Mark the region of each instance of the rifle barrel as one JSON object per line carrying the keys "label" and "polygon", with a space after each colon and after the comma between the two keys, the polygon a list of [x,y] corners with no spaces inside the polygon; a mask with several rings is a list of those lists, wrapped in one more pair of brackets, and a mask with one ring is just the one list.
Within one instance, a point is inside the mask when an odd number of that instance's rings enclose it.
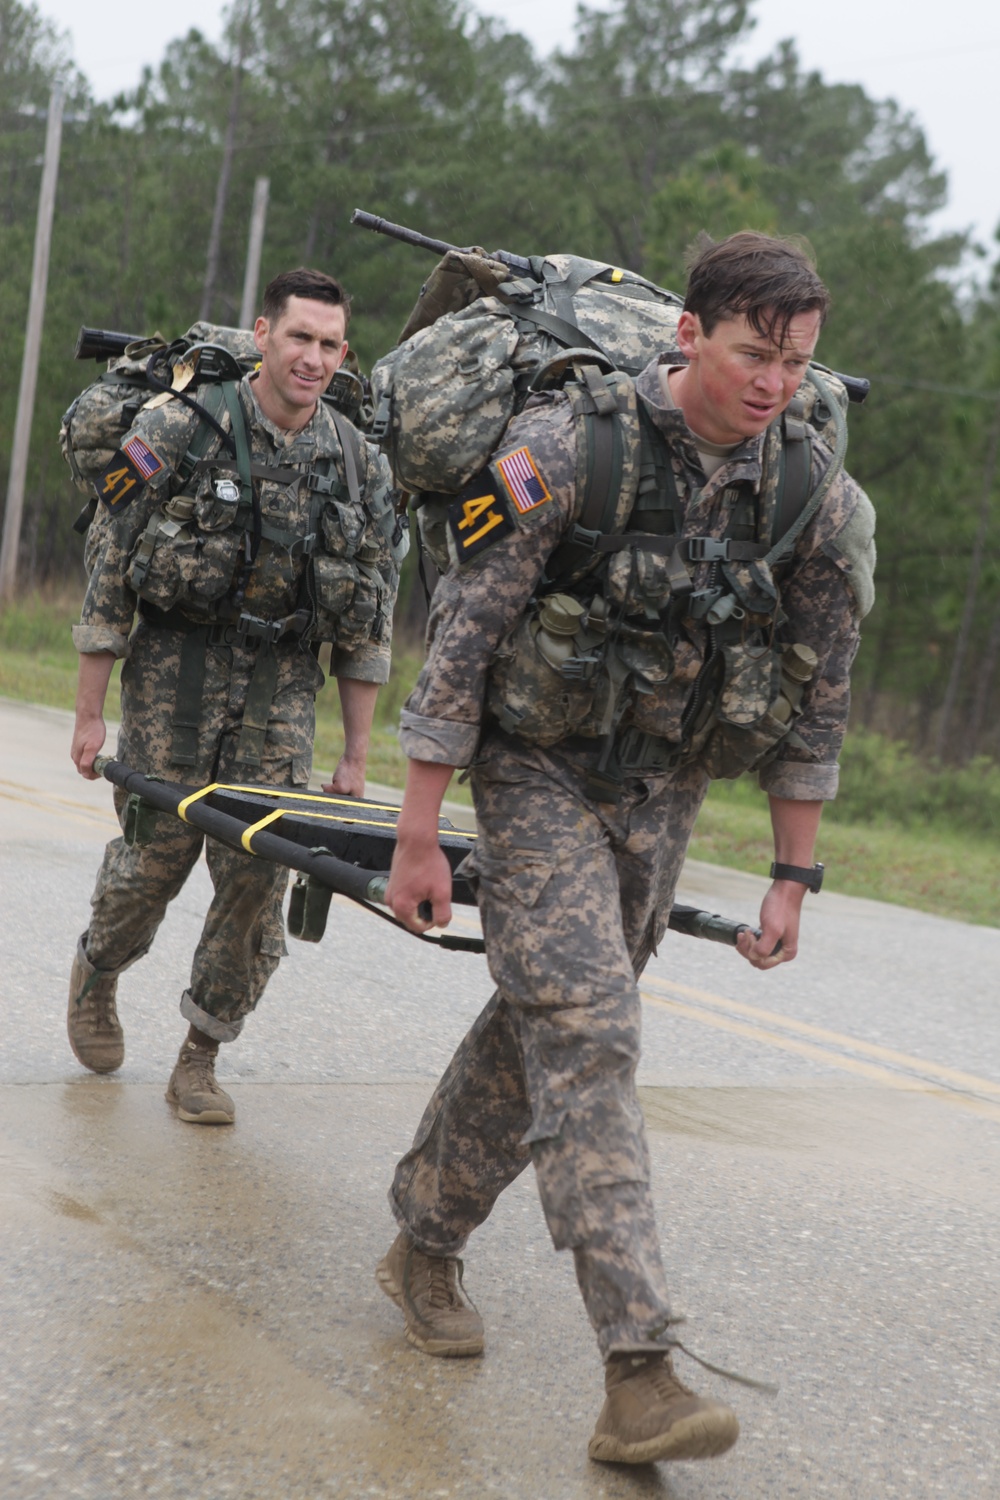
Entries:
{"label": "rifle barrel", "polygon": [[352,215],[351,223],[369,230],[433,252],[441,256],[462,248],[455,245],[423,235],[419,232],[356,208]]}
{"label": "rifle barrel", "polygon": [[75,349],[74,356],[77,360],[92,360],[103,361],[121,356],[129,345],[141,341],[142,335],[132,334],[109,330],[89,328],[85,326],[80,328]]}

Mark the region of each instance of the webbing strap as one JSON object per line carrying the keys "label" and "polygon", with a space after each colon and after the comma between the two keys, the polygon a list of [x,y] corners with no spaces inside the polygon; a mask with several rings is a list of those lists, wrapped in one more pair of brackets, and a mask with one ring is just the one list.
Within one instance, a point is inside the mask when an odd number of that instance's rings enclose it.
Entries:
{"label": "webbing strap", "polygon": [[[302,480],[305,475],[305,471],[260,463],[252,460],[247,468],[250,477],[285,485]],[[229,462],[213,462],[210,467],[222,474],[236,474],[243,478],[243,472],[236,464]]]}
{"label": "webbing strap", "polygon": [[210,625],[200,625],[186,633],[181,645],[178,681],[172,723],[171,762],[178,765],[196,765],[207,654]]}
{"label": "webbing strap", "polygon": [[261,535],[261,516],[259,499],[254,488],[251,470],[251,447],[247,416],[239,397],[238,388],[233,382],[226,382],[222,388],[231,420],[233,436],[236,444],[236,462],[241,484],[241,500],[251,505],[253,516],[253,540],[252,557],[256,557]]}
{"label": "webbing strap", "polygon": [[177,815],[182,821],[189,822],[185,814],[191,805],[220,789],[224,789],[221,784],[213,783],[194,792],[180,802],[177,809]]}
{"label": "webbing strap", "polygon": [[350,501],[357,506],[361,506],[361,495],[356,455],[354,449],[355,436],[353,427],[347,421],[332,405],[329,409],[340,443],[343,455],[346,482]]}
{"label": "webbing strap", "polygon": [[614,367],[616,362],[601,345],[568,320],[530,305],[509,304],[514,318],[527,320],[549,334],[566,348],[590,348],[603,355],[608,360],[610,369]]}
{"label": "webbing strap", "polygon": [[[199,424],[193,435],[189,449],[176,467],[175,472],[183,489],[205,455],[210,442],[216,434],[213,426],[203,420]],[[210,385],[204,393],[202,404],[205,410],[215,421],[220,417],[225,401],[223,389],[220,385]]]}
{"label": "webbing strap", "polygon": [[[616,402],[613,409],[600,412],[589,385],[587,391],[596,409],[582,413],[586,443],[586,478],[579,523],[576,529],[590,534],[603,533],[613,524],[621,488],[624,458],[621,422]],[[594,553],[587,542],[572,539],[562,543],[554,550],[546,570],[549,578],[556,578],[584,565]],[[612,393],[591,366],[583,366],[584,373],[591,373],[609,397]]]}
{"label": "webbing strap", "polygon": [[771,535],[772,539],[783,537],[799,515],[808,497],[811,460],[811,445],[807,442],[804,430],[800,434],[789,432],[785,413],[781,419],[783,431],[779,462],[779,471],[773,528]]}
{"label": "webbing strap", "polygon": [[278,671],[278,658],[272,642],[264,641],[258,648],[245,702],[241,730],[235,759],[251,767],[260,767],[271,705],[277,687]]}
{"label": "webbing strap", "polygon": [[834,417],[836,432],[834,451],[828,468],[796,520],[771,548],[764,560],[766,564],[772,567],[780,560],[791,553],[799,537],[818,511],[836,478],[842,471],[848,443],[847,423],[839,404],[823,378],[811,365],[807,370],[807,377],[815,387]]}

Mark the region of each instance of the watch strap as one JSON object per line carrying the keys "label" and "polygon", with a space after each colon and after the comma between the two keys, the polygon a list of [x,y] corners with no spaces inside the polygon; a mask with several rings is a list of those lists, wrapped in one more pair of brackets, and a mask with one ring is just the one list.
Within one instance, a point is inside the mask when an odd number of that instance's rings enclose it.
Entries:
{"label": "watch strap", "polygon": [[825,868],[822,863],[817,863],[812,867],[803,867],[775,862],[771,864],[770,874],[771,880],[789,880],[798,882],[806,886],[812,893],[818,893],[822,886]]}

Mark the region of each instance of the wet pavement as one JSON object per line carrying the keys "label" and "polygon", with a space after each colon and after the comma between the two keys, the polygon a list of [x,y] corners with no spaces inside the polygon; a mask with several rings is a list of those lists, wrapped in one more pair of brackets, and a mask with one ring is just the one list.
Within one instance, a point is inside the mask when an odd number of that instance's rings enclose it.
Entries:
{"label": "wet pavement", "polygon": [[[710,1463],[621,1470],[589,1464],[585,1445],[601,1402],[600,1368],[567,1256],[552,1252],[529,1170],[466,1250],[466,1284],[485,1320],[488,1352],[480,1361],[433,1361],[405,1345],[399,1313],[374,1284],[373,1267],[395,1233],[384,1191],[436,1077],[490,990],[482,959],[435,952],[338,900],[322,945],[295,944],[240,1041],[221,1055],[219,1076],[238,1104],[234,1129],[180,1124],[162,1095],[185,1026],[176,1008],[210,890],[203,864],[173,906],[152,952],[120,981],[127,1061],[110,1079],[85,1073],[65,1043],[65,981],[104,841],[115,832],[110,787],[77,779],[68,760],[69,716],[0,701],[0,882],[4,1045],[0,1054],[0,1493],[3,1500],[236,1497],[246,1500],[503,1496],[518,1500],[661,1496],[677,1500],[869,1500],[1000,1495],[1000,1439],[997,1434],[1000,1200],[1000,933],[827,893],[808,901],[803,957],[779,972],[760,976],[716,946],[671,936],[645,976],[643,1091],[665,1261],[686,1344],[709,1360],[780,1385],[776,1398],[734,1386],[682,1359],[684,1378],[736,1406],[744,1431],[733,1453]],[[752,917],[765,881],[692,863],[681,896],[732,916]]]}

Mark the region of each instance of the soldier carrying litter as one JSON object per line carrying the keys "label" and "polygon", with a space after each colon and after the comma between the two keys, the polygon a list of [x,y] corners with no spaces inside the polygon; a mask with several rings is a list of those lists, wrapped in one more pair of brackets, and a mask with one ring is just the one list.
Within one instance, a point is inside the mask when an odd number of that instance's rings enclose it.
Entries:
{"label": "soldier carrying litter", "polygon": [[[451,1061],[394,1176],[389,1198],[400,1232],[378,1268],[378,1282],[403,1311],[407,1340],[428,1354],[466,1357],[483,1351],[483,1323],[462,1289],[460,1253],[499,1195],[531,1161],[554,1247],[572,1250],[579,1284],[605,1366],[606,1399],[588,1448],[592,1459],[630,1463],[715,1456],[736,1442],[739,1422],[728,1406],[693,1394],[674,1374],[672,1320],[651,1197],[648,1147],[634,1080],[640,1049],[639,974],[662,938],[689,836],[710,779],[757,767],[771,806],[776,852],[757,936],[743,932],[738,951],[759,970],[796,958],[802,898],[822,881],[813,853],[823,802],[834,797],[860,620],[872,603],[873,509],[819,429],[815,403],[834,404],[830,382],[809,365],[830,299],[806,254],[792,243],[744,232],[699,252],[675,340],[633,380],[578,365],[576,386],[541,391],[509,425],[491,459],[435,517],[434,533],[447,541],[446,571],[432,602],[426,665],[403,711],[401,737],[410,762],[387,901],[413,932],[427,928],[419,906],[430,901],[436,926],[450,922],[452,873],[437,843],[438,809],[455,767],[469,768],[480,839],[470,859],[496,991]],[[610,412],[619,434],[620,503],[610,521],[585,514],[588,460],[580,451],[580,411]],[[776,524],[795,440],[811,498],[793,525]],[[791,412],[807,396],[813,421]]]}
{"label": "soldier carrying litter", "polygon": [[[329,640],[343,715],[345,748],[327,791],[362,797],[375,697],[389,670],[392,613],[406,537],[396,517],[388,463],[337,410],[320,399],[347,354],[349,299],[337,281],[318,270],[298,269],[270,282],[254,332],[260,369],[247,375],[213,343],[176,358],[159,394],[146,401],[97,486],[103,503],[87,543],[92,570],[75,641],[81,660],[71,758],[89,779],[106,734],[102,710],[114,661],[123,657],[119,759],[147,775],[175,782],[251,781],[266,786],[306,786],[311,772],[315,695],[325,680],[314,649]],[[285,951],[282,916],[286,871],[210,840],[205,855],[215,891],[180,1005],[190,1027],[166,1091],[181,1120],[206,1124],[232,1123],[236,1108],[213,1074],[219,1043],[235,1041]],[[205,837],[186,823],[158,813],[152,842],[115,840],[108,845],[70,977],[68,1036],[77,1059],[97,1073],[116,1070],[124,1059],[124,1036],[116,1011],[117,976],[147,952],[171,900],[179,893],[198,857]],[[201,361],[228,378],[197,384]],[[115,802],[122,818],[127,798],[118,791]]]}

